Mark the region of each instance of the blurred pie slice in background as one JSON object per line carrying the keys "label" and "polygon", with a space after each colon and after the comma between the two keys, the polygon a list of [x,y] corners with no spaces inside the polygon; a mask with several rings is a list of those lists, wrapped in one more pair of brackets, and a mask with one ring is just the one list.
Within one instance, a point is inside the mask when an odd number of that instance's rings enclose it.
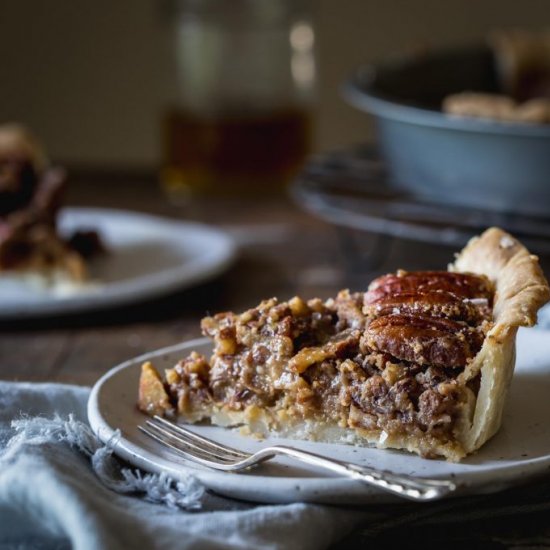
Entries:
{"label": "blurred pie slice in background", "polygon": [[89,279],[85,260],[105,250],[96,231],[78,231],[67,239],[58,234],[57,219],[67,181],[66,173],[63,169],[50,166],[44,149],[37,139],[24,127],[14,124],[0,126],[0,273],[19,276],[45,287],[64,285],[79,285]]}

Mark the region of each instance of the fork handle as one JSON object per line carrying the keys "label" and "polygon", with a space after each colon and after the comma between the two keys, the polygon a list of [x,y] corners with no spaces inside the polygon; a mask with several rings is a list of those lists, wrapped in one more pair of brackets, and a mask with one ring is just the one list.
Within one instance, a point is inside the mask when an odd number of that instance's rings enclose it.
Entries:
{"label": "fork handle", "polygon": [[289,447],[277,445],[265,448],[254,454],[256,459],[267,460],[276,456],[287,456],[301,461],[363,482],[369,485],[411,500],[422,501],[436,500],[456,490],[456,484],[451,481],[422,478],[406,475],[401,475],[382,470],[331,459],[309,452]]}

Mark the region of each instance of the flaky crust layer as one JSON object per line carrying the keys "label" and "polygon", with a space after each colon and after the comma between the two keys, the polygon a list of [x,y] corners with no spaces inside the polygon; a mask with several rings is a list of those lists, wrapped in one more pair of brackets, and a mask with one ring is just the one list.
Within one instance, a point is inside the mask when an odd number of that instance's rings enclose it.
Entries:
{"label": "flaky crust layer", "polygon": [[487,230],[479,237],[473,238],[449,267],[450,271],[468,272],[486,275],[495,285],[493,312],[494,325],[488,334],[481,349],[475,358],[465,369],[461,379],[464,383],[481,373],[480,386],[471,423],[464,421],[457,436],[467,455],[477,449],[496,433],[500,426],[507,392],[515,367],[515,340],[518,327],[535,325],[539,308],[550,299],[550,291],[536,256],[530,254],[525,247],[509,234],[496,227]]}

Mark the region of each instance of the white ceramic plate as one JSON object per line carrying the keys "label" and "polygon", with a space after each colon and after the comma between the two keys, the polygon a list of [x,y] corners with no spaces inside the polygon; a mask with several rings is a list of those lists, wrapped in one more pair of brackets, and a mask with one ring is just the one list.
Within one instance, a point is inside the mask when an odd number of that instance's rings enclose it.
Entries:
{"label": "white ceramic plate", "polygon": [[20,280],[4,276],[0,280],[0,319],[55,315],[111,307],[131,303],[188,287],[218,274],[228,266],[235,254],[235,247],[231,238],[221,231],[201,224],[182,222],[133,212],[104,209],[67,208],[60,213],[59,226],[62,234],[69,235],[76,229],[94,229],[99,232],[110,254],[92,261],[90,265],[91,278],[98,282],[71,294],[58,296],[47,290],[32,287]]}
{"label": "white ceramic plate", "polygon": [[[109,440],[117,429],[121,430],[121,438],[116,442],[115,453],[137,467],[154,472],[166,472],[175,479],[191,472],[208,487],[219,494],[260,502],[287,502],[302,501],[353,504],[388,501],[396,499],[356,481],[332,476],[312,467],[287,460],[275,460],[243,474],[215,472],[187,462],[138,431],[137,426],[147,418],[135,408],[141,363],[149,358],[161,369],[171,366],[192,349],[209,354],[210,344],[204,340],[197,340],[156,351],[129,361],[109,371],[94,386],[88,404],[88,418],[93,429],[103,441]],[[550,357],[548,350],[550,331],[520,329],[518,336],[518,360],[502,427],[499,433],[476,454],[457,464],[436,460],[429,460],[401,452],[332,444],[274,439],[270,441],[291,445],[343,460],[401,473],[443,478],[452,477],[461,487],[461,492],[494,492],[515,484],[526,478],[550,470]],[[246,450],[254,450],[267,443],[242,436],[234,430],[196,424],[192,429],[216,440]]]}

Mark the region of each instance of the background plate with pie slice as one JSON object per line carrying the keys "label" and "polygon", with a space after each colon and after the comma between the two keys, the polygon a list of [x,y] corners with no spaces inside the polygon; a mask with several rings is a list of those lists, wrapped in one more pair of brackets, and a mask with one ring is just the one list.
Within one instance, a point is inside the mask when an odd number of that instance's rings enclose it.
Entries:
{"label": "background plate with pie slice", "polygon": [[[191,429],[224,443],[246,450],[255,450],[270,443],[283,443],[342,460],[402,473],[428,477],[453,478],[459,486],[461,494],[495,492],[550,470],[550,357],[547,352],[550,331],[520,329],[518,334],[516,371],[512,383],[501,431],[475,454],[458,463],[425,459],[403,452],[334,444],[273,439],[262,442],[240,435],[238,431],[205,425],[195,425]],[[252,501],[277,503],[303,501],[325,503],[355,504],[393,501],[397,498],[353,480],[334,477],[312,467],[283,459],[273,461],[241,474],[217,472],[189,463],[145,436],[136,427],[147,419],[136,407],[137,391],[141,365],[144,360],[153,360],[159,370],[172,366],[192,350],[209,355],[212,346],[208,340],[196,340],[150,353],[128,361],[108,372],[94,385],[88,405],[88,418],[93,429],[103,441],[109,440],[119,428],[122,436],[115,443],[115,453],[135,466],[151,472],[165,472],[175,478],[192,473],[207,487],[219,494]]]}
{"label": "background plate with pie slice", "polygon": [[61,234],[69,235],[76,229],[92,229],[98,231],[109,253],[91,261],[89,269],[92,280],[86,287],[66,295],[56,295],[47,289],[35,288],[17,278],[5,275],[0,278],[0,319],[5,320],[14,318],[47,316],[101,309],[130,304],[141,300],[154,298],[204,281],[224,271],[234,258],[236,249],[233,240],[220,230],[201,224],[172,220],[134,212],[106,209],[66,208],[60,214],[59,225]]}

